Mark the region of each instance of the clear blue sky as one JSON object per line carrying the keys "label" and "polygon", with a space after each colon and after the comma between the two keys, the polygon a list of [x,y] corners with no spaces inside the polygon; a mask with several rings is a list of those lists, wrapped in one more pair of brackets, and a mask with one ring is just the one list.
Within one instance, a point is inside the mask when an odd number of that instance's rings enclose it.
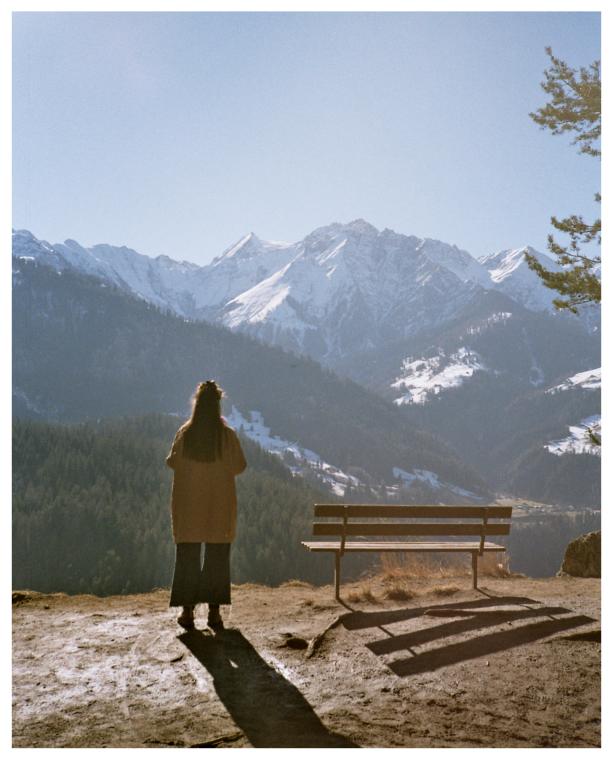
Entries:
{"label": "clear blue sky", "polygon": [[600,16],[592,13],[44,13],[14,13],[13,59],[14,178],[13,225],[55,243],[71,237],[87,245],[99,242],[130,246],[142,252],[205,263],[249,230],[264,238],[295,241],[322,225],[362,217],[377,226],[457,244],[477,256],[526,243],[545,251],[550,215],[578,212],[591,217],[599,211],[592,199],[599,186],[599,161],[577,154],[568,137],[542,132],[527,114],[545,101],[540,85],[548,60],[543,49],[548,45],[573,66],[586,65],[600,56]]}

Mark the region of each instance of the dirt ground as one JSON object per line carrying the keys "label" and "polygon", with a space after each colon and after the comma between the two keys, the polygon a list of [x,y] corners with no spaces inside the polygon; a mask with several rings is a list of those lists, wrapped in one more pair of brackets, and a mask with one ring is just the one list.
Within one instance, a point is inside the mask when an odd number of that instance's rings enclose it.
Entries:
{"label": "dirt ground", "polygon": [[403,601],[386,600],[376,578],[369,585],[370,592],[361,598],[363,584],[343,584],[341,604],[333,599],[332,588],[291,582],[275,589],[248,584],[232,587],[233,606],[221,608],[227,627],[216,634],[206,627],[206,607],[198,608],[196,631],[184,632],[176,623],[177,610],[168,607],[168,590],[117,597],[45,595],[29,591],[13,592],[13,747],[594,747],[600,745],[600,583],[597,579],[555,578],[542,580],[485,578],[479,591],[472,591],[470,579],[464,578],[413,582],[414,598]]}

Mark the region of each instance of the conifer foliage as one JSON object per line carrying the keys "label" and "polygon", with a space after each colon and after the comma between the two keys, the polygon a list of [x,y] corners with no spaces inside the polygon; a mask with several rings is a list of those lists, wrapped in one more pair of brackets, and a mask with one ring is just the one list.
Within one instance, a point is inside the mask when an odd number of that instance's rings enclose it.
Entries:
{"label": "conifer foliage", "polygon": [[[540,84],[549,97],[549,102],[529,115],[541,128],[550,130],[554,134],[576,133],[572,143],[579,146],[579,152],[599,158],[601,154],[600,146],[601,126],[601,92],[600,61],[595,61],[588,67],[582,67],[578,70],[569,67],[567,63],[554,56],[551,48],[545,48],[552,64],[545,72],[545,80]],[[589,303],[601,303],[601,284],[599,276],[601,257],[597,254],[586,254],[585,247],[594,244],[601,245],[601,219],[587,223],[582,216],[574,214],[561,219],[552,216],[551,223],[556,230],[570,239],[566,246],[556,241],[553,234],[548,235],[548,249],[557,256],[558,263],[565,268],[560,272],[551,272],[538,262],[534,256],[526,254],[527,263],[548,288],[558,291],[563,297],[554,299],[553,304],[559,309],[566,309],[574,313],[578,312],[577,306]],[[598,192],[594,199],[599,203],[601,198]]]}

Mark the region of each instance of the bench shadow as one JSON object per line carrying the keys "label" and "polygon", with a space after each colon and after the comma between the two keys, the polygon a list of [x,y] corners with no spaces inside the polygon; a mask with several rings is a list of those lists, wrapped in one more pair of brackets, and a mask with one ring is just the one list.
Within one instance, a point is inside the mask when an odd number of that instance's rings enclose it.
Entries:
{"label": "bench shadow", "polygon": [[243,732],[253,747],[359,747],[348,739],[327,729],[299,690],[263,659],[245,636],[237,629],[226,629],[213,636],[194,629],[177,637],[212,676],[215,690],[217,694],[239,729]]}
{"label": "bench shadow", "polygon": [[[385,633],[387,637],[365,644],[376,655],[390,654],[404,650],[412,655],[386,664],[398,676],[418,675],[451,665],[504,651],[598,621],[585,615],[574,615],[568,608],[547,606],[536,600],[523,597],[485,595],[483,599],[385,611],[366,612],[355,610],[343,602],[350,611],[343,619],[343,625],[350,630],[377,628]],[[423,617],[427,620],[438,617],[453,618],[451,621],[422,628],[404,634],[395,634],[383,627],[392,623]],[[445,644],[447,638],[497,626],[508,624],[514,627],[479,635],[463,641]],[[438,642],[443,645],[423,652],[414,651],[418,647]],[[514,605],[523,608],[514,610],[487,609],[505,605]],[[589,633],[574,635],[582,640],[595,640]],[[535,622],[529,622],[535,618],[548,618]]]}
{"label": "bench shadow", "polygon": [[433,610],[474,610],[503,605],[516,605],[520,606],[535,605],[541,605],[539,601],[527,597],[511,596],[503,596],[499,597],[487,596],[486,598],[473,600],[415,607],[371,612],[366,612],[355,609],[340,599],[341,604],[354,614],[345,617],[343,621],[344,626],[350,630],[386,625],[422,616],[425,612]]}

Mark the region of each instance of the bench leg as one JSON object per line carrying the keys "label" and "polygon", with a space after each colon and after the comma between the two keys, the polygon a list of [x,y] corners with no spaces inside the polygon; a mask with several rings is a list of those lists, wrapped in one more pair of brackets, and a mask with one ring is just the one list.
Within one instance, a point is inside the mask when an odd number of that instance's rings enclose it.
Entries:
{"label": "bench leg", "polygon": [[336,600],[340,598],[339,590],[340,588],[340,570],[341,556],[339,551],[335,551],[335,572],[334,576],[335,596]]}
{"label": "bench leg", "polygon": [[478,557],[477,552],[472,552],[472,561],[473,583],[473,588],[477,590],[477,569]]}

